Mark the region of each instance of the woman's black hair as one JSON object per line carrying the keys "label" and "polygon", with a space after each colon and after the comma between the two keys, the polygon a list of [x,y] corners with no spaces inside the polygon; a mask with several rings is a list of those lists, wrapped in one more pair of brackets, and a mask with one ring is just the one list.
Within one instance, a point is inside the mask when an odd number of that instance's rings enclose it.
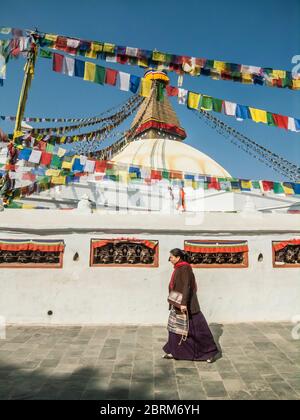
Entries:
{"label": "woman's black hair", "polygon": [[181,248],[175,248],[170,251],[170,252],[173,256],[178,257],[180,257],[181,260],[190,263],[190,258],[189,254],[185,251],[180,249]]}

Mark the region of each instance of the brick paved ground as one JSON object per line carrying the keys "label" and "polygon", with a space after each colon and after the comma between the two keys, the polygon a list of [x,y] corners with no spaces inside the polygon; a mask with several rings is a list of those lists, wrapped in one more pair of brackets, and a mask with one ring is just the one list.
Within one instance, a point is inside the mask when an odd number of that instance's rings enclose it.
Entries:
{"label": "brick paved ground", "polygon": [[99,400],[132,399],[170,400],[189,399],[203,400],[212,399],[300,399],[300,340],[293,340],[291,335],[292,325],[285,323],[254,323],[229,325],[211,324],[212,331],[222,350],[223,356],[212,365],[202,362],[177,361],[161,359],[162,349],[167,337],[166,327],[121,326],[69,327],[30,327],[12,326],[7,328],[7,336],[5,340],[0,340],[0,399],[95,399]]}

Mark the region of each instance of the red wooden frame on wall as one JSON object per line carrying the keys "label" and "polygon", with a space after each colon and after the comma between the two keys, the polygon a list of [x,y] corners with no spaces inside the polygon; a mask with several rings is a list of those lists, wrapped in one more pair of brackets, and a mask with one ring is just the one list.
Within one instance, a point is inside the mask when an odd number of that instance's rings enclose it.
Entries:
{"label": "red wooden frame on wall", "polygon": [[292,240],[276,241],[272,241],[272,258],[273,268],[300,268],[300,263],[294,264],[285,263],[281,264],[276,263],[275,259],[276,255],[275,255],[277,250],[282,249],[286,246],[289,245],[300,245],[300,239],[290,239]]}
{"label": "red wooden frame on wall", "polygon": [[[157,268],[159,265],[159,241],[154,239],[148,240],[137,238],[125,238],[109,238],[91,239],[90,244],[90,267],[99,267],[103,268],[108,267],[117,267],[122,268],[120,267],[143,268]],[[97,247],[102,246],[108,243],[112,243],[114,242],[133,242],[143,244],[147,246],[156,243],[153,249],[155,248],[154,259],[153,264],[114,264],[116,263],[110,264],[93,264],[94,251]]]}
{"label": "red wooden frame on wall", "polygon": [[[248,242],[244,240],[239,241],[235,240],[197,240],[191,239],[184,241],[184,250],[194,252],[188,243],[192,243],[196,245],[197,250],[197,243],[199,243],[198,252],[211,252],[215,253],[220,252],[243,252],[243,263],[235,264],[191,264],[193,268],[219,268],[217,269],[226,268],[249,268],[249,259],[248,255],[249,251],[248,246]],[[224,244],[223,247],[216,246],[218,245]],[[215,243],[216,247],[211,246]],[[207,248],[205,248],[205,244],[207,244]],[[225,243],[227,245],[225,248]]]}
{"label": "red wooden frame on wall", "polygon": [[55,269],[63,267],[63,257],[64,253],[65,245],[63,240],[42,240],[20,239],[0,239],[0,250],[4,250],[16,252],[17,251],[30,251],[53,252],[59,252],[59,262],[54,264],[48,263],[36,263],[38,264],[31,263],[27,264],[23,263],[6,263],[0,264],[0,268],[23,268],[46,268]]}

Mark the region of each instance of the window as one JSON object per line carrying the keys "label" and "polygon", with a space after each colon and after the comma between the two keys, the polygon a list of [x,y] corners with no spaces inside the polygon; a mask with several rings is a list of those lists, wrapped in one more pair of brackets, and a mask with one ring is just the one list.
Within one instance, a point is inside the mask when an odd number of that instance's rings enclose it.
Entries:
{"label": "window", "polygon": [[300,239],[291,239],[293,240],[279,241],[273,241],[272,243],[273,263],[273,267],[277,268],[300,267]]}
{"label": "window", "polygon": [[95,267],[102,266],[143,267],[158,267],[158,258],[159,248],[157,240],[144,240],[132,238],[118,238],[116,239],[92,239],[91,242],[90,266]]}
{"label": "window", "polygon": [[44,268],[61,268],[63,264],[64,242],[63,240],[44,240],[46,241],[25,239],[20,240],[8,239],[0,239],[0,268]]}
{"label": "window", "polygon": [[220,241],[212,240],[186,240],[184,243],[184,249],[189,253],[192,266],[196,268],[248,268],[248,246],[247,241],[230,241],[218,240]]}

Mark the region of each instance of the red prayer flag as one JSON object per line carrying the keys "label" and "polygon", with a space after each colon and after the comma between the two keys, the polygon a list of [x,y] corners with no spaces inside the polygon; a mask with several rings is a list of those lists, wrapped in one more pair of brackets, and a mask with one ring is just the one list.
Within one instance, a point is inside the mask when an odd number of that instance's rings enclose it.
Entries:
{"label": "red prayer flag", "polygon": [[151,179],[161,180],[162,178],[162,176],[161,171],[155,170],[151,170]]}
{"label": "red prayer flag", "polygon": [[22,180],[35,181],[36,177],[35,175],[30,172],[25,172],[22,177]]}
{"label": "red prayer flag", "polygon": [[60,73],[62,72],[63,62],[64,56],[60,54],[54,53],[53,56],[53,70]]}
{"label": "red prayer flag", "polygon": [[67,47],[67,38],[59,36],[58,36],[56,41],[55,44],[55,48],[61,50],[65,51]]}
{"label": "red prayer flag", "polygon": [[218,181],[215,177],[208,177],[208,188],[219,190],[221,189],[220,186],[219,182]]}
{"label": "red prayer flag", "polygon": [[263,189],[265,191],[272,191],[273,189],[274,183],[271,181],[262,181]]}
{"label": "red prayer flag", "polygon": [[276,125],[277,126],[281,128],[288,129],[288,118],[287,116],[283,116],[278,114],[272,114],[273,117]]}
{"label": "red prayer flag", "polygon": [[168,96],[178,96],[178,89],[179,88],[175,87],[169,85],[167,86],[166,87],[166,91]]}
{"label": "red prayer flag", "polygon": [[282,80],[280,79],[273,79],[272,82],[272,86],[281,88],[283,87],[282,84]]}
{"label": "red prayer flag", "polygon": [[126,64],[128,61],[128,57],[125,55],[117,55],[117,62],[121,64]]}
{"label": "red prayer flag", "polygon": [[52,155],[51,153],[43,152],[42,151],[41,161],[40,159],[40,164],[45,165],[50,165],[52,159]]}
{"label": "red prayer flag", "polygon": [[95,172],[105,172],[105,170],[107,166],[107,161],[103,160],[97,160],[95,166]]}
{"label": "red prayer flag", "polygon": [[116,84],[118,71],[111,69],[106,69],[105,83],[111,85],[115,86]]}

